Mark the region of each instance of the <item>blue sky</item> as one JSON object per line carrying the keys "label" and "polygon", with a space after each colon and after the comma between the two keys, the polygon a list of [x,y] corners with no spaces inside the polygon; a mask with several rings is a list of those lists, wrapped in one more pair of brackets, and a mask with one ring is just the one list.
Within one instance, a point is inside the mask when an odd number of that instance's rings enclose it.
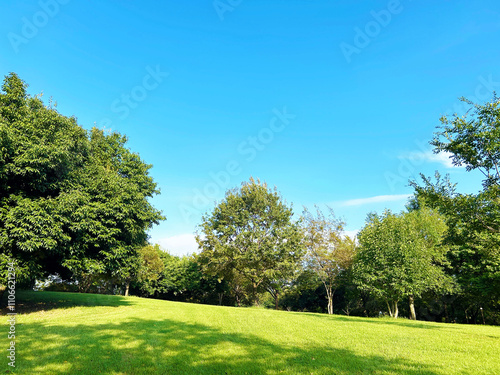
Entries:
{"label": "blue sky", "polygon": [[88,129],[95,125],[128,135],[130,148],[153,166],[151,173],[163,192],[152,201],[168,218],[151,231],[151,240],[177,254],[194,251],[193,234],[204,212],[211,210],[227,189],[238,186],[252,175],[276,187],[298,215],[304,206],[329,204],[347,223],[346,229],[351,232],[362,228],[367,212],[403,209],[409,194],[408,179],[420,174],[449,173],[461,192],[474,192],[480,188],[480,175],[450,166],[446,155],[432,155],[429,143],[441,115],[464,111],[457,98],[465,96],[480,103],[491,99],[493,90],[500,91],[500,4],[496,1],[308,1],[232,0],[200,1],[115,1],[27,0],[0,4],[0,73],[17,72],[29,85],[30,94],[44,93],[45,101],[52,97],[62,114],[77,117],[80,125]]}

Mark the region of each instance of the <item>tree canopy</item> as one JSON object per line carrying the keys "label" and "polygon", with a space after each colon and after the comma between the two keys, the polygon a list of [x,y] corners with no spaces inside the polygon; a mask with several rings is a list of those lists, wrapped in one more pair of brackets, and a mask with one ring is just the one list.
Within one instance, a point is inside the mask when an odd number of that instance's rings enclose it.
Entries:
{"label": "tree canopy", "polygon": [[500,100],[495,95],[493,100],[482,105],[471,102],[464,97],[460,100],[471,106],[464,116],[453,115],[440,117],[441,125],[431,141],[435,153],[445,152],[449,154],[455,166],[465,166],[467,171],[478,170],[484,175],[484,186],[500,185],[500,173],[499,169],[500,153]]}
{"label": "tree canopy", "polygon": [[19,276],[29,280],[55,272],[65,275],[87,268],[89,264],[100,264],[101,269],[111,274],[118,274],[124,263],[146,242],[148,228],[165,218],[147,200],[160,192],[149,173],[151,165],[145,164],[138,155],[126,148],[126,137],[114,132],[110,134],[95,128],[87,131],[77,124],[76,118],[62,116],[52,105],[45,106],[40,97],[27,95],[27,86],[16,74],[12,73],[5,78],[0,96],[0,247],[2,259],[13,258],[25,272]]}
{"label": "tree canopy", "polygon": [[369,215],[366,226],[362,229],[358,236],[360,244],[360,248],[357,254],[353,272],[355,282],[361,290],[365,290],[373,295],[386,301],[390,315],[397,318],[398,314],[398,302],[404,298],[409,298],[412,318],[416,319],[412,301],[424,292],[431,289],[450,289],[451,281],[446,275],[441,265],[444,261],[446,250],[441,244],[442,237],[446,229],[446,225],[443,218],[436,212],[425,208],[396,215],[389,211],[385,211],[382,215],[373,214]]}
{"label": "tree canopy", "polygon": [[260,287],[271,286],[279,294],[278,284],[286,282],[287,278],[297,266],[303,254],[302,239],[302,233],[298,223],[294,222],[292,209],[287,207],[276,190],[269,189],[267,185],[251,178],[249,182],[243,183],[240,189],[231,190],[227,192],[224,200],[216,206],[212,213],[203,217],[197,239],[199,245],[202,251],[200,257],[206,271],[232,283],[247,283],[239,289],[250,288],[251,299],[256,303]]}

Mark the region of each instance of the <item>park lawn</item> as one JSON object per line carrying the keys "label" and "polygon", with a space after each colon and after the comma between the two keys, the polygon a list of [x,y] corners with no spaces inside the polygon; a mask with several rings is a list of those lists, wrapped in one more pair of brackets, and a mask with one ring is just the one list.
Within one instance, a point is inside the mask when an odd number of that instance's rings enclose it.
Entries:
{"label": "park lawn", "polygon": [[[363,318],[307,313],[299,313],[250,308],[236,308],[183,303],[142,298],[70,293],[17,291],[16,368],[10,368],[4,354],[1,373],[36,374],[299,374],[500,374],[500,327],[476,325],[443,324],[387,318]],[[2,348],[6,351],[9,341],[3,333]]]}

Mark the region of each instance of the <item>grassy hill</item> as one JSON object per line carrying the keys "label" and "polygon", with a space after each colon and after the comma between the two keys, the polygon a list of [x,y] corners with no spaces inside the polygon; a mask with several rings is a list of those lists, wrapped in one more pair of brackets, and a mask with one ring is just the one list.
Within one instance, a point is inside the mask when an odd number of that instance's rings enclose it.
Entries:
{"label": "grassy hill", "polygon": [[[276,311],[260,309],[211,306],[130,297],[48,292],[17,292],[18,311],[16,333],[16,369],[12,372],[20,374],[306,374],[491,374],[500,373],[500,327],[441,324],[384,318],[362,318]],[[2,373],[11,370],[3,355]],[[2,349],[8,349],[6,334],[2,334]]]}

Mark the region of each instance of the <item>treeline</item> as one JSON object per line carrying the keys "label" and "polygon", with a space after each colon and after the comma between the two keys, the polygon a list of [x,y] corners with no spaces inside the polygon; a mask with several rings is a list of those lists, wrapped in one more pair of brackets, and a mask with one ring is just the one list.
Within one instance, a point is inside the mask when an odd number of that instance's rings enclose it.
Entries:
{"label": "treeline", "polygon": [[164,217],[147,201],[159,190],[148,173],[150,166],[125,147],[126,138],[116,133],[109,134],[97,129],[86,131],[76,124],[76,119],[62,116],[50,105],[45,107],[40,98],[27,96],[26,85],[14,73],[5,78],[0,97],[0,252],[1,277],[5,278],[6,262],[15,261],[18,284],[30,287],[45,287],[38,280],[53,279],[48,289],[135,295],[181,301],[236,306],[260,305],[278,309],[366,316],[387,315],[446,322],[500,324],[500,178],[498,162],[500,155],[500,101],[496,98],[482,105],[467,102],[472,108],[465,116],[443,117],[431,143],[436,152],[448,152],[455,165],[483,172],[483,189],[476,194],[460,194],[446,176],[422,177],[422,181],[411,181],[415,194],[402,213],[370,213],[356,239],[344,234],[345,225],[332,210],[304,209],[299,219],[275,188],[253,178],[227,193],[224,199],[202,218],[196,236],[200,251],[197,255],[176,257],[147,242],[147,230]]}

